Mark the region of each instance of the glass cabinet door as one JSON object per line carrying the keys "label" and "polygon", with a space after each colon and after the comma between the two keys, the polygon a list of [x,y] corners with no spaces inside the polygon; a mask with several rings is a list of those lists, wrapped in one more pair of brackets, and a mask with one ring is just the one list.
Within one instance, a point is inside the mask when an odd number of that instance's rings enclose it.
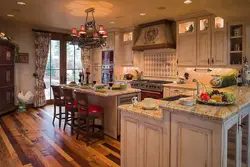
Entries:
{"label": "glass cabinet door", "polygon": [[209,19],[207,18],[203,18],[205,19],[200,19],[199,22],[199,31],[205,31],[209,29]]}
{"label": "glass cabinet door", "polygon": [[215,29],[223,29],[225,25],[224,24],[224,19],[220,17],[215,17],[215,21],[214,26]]}
{"label": "glass cabinet door", "polygon": [[195,21],[186,21],[188,22],[179,23],[179,27],[178,25],[179,30],[179,34],[182,34],[195,32]]}

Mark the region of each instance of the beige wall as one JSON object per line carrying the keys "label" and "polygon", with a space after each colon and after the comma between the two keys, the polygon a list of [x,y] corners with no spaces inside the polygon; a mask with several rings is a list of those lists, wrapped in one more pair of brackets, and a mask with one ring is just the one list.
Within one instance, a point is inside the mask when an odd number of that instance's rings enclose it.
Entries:
{"label": "beige wall", "polygon": [[12,23],[14,22],[0,20],[0,31],[5,33],[11,37],[13,41],[19,45],[21,54],[22,53],[29,53],[29,64],[24,64],[16,63],[15,66],[15,78],[16,92],[20,89],[21,89],[25,92],[30,91],[28,90],[34,91],[35,84],[35,80],[33,76],[32,75],[35,71],[35,55],[34,38],[35,40],[34,34],[32,31],[32,27],[29,25],[21,23]]}

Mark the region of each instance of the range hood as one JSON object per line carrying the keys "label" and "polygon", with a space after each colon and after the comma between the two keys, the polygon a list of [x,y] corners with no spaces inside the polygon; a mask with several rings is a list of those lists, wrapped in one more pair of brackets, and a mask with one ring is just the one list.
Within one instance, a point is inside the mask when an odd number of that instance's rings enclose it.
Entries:
{"label": "range hood", "polygon": [[168,48],[176,49],[176,42],[175,38],[176,28],[176,24],[174,21],[166,20],[162,20],[158,21],[145,24],[140,25],[135,28],[133,38],[134,36],[134,44],[133,49],[134,51],[138,50],[141,51],[149,49],[153,49]]}

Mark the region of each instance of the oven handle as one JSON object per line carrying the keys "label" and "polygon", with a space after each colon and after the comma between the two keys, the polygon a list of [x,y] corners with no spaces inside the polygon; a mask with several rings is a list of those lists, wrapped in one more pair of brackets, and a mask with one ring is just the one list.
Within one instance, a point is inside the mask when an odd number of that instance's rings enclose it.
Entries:
{"label": "oven handle", "polygon": [[141,93],[151,93],[158,94],[162,94],[162,92],[149,91],[142,90]]}

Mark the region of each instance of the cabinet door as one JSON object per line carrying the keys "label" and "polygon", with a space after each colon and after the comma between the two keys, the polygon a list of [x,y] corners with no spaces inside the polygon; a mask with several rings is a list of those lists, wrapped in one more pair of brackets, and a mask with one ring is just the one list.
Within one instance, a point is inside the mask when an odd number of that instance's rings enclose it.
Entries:
{"label": "cabinet door", "polygon": [[192,66],[196,65],[196,34],[185,34],[178,37],[178,46],[177,50],[178,54],[178,65],[181,66]]}
{"label": "cabinet door", "polygon": [[177,46],[178,65],[181,66],[192,66],[196,65],[196,20],[187,20],[189,21],[184,21],[177,23],[178,27],[177,44],[178,48]]}
{"label": "cabinet door", "polygon": [[133,57],[132,44],[133,46],[132,42],[124,42],[123,45],[123,55],[124,53],[123,58],[123,65],[129,65],[133,64]]}
{"label": "cabinet door", "polygon": [[219,66],[223,65],[227,65],[228,60],[227,57],[227,27],[225,22],[223,18],[213,16],[212,19],[212,48],[211,65]]}
{"label": "cabinet door", "polygon": [[114,50],[115,44],[115,33],[114,32],[110,32],[109,34],[108,32],[107,43],[107,49],[112,50]]}
{"label": "cabinet door", "polygon": [[12,49],[7,46],[0,46],[0,64],[14,64],[14,53],[13,49]]}
{"label": "cabinet door", "polygon": [[138,167],[139,165],[139,124],[138,120],[127,117],[122,117],[121,124],[122,122],[122,126],[121,143],[121,158],[122,156],[121,166],[126,167]]}
{"label": "cabinet door", "polygon": [[163,98],[166,98],[170,96],[170,88],[164,87],[163,94],[164,92]]}
{"label": "cabinet door", "polygon": [[189,116],[180,115],[172,114],[171,127],[171,167],[206,167],[221,166],[221,135],[220,137],[221,131],[221,126],[218,124],[214,124],[210,122],[202,120],[200,118]]}
{"label": "cabinet door", "polygon": [[[143,160],[142,166],[145,167],[163,167],[163,151],[166,151],[162,149],[165,147],[163,146],[163,128],[151,124],[145,123],[144,126],[143,134],[141,134],[145,137],[143,137],[144,141],[143,148],[144,151]],[[166,141],[164,141],[164,142],[168,142]]]}
{"label": "cabinet door", "polygon": [[198,19],[198,23],[197,38],[197,65],[204,66],[205,66],[209,65],[211,60],[210,61],[211,51],[211,34],[210,21],[209,17],[203,17]]}

